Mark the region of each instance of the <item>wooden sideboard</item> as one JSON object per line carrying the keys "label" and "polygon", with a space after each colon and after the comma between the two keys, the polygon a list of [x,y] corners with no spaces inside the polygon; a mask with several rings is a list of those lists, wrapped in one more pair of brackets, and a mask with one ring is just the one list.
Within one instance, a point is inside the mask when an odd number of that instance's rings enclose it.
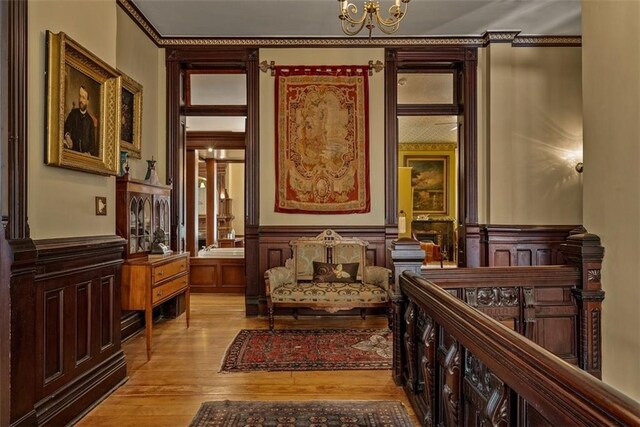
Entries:
{"label": "wooden sideboard", "polygon": [[122,310],[142,310],[145,314],[145,324],[147,359],[151,358],[153,308],[169,299],[181,294],[185,293],[186,317],[186,323],[189,328],[190,308],[189,271],[189,253],[180,253],[157,258],[153,257],[138,258],[126,261],[122,268]]}

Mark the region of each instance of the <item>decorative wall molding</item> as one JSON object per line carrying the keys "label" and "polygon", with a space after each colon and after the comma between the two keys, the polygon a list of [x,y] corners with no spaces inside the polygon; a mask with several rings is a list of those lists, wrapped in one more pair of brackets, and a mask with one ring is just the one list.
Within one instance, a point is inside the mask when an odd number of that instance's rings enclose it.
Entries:
{"label": "decorative wall molding", "polygon": [[129,0],[117,0],[117,3],[158,47],[191,46],[231,46],[254,47],[327,47],[331,46],[346,47],[399,47],[444,46],[486,47],[491,43],[505,43],[509,42],[515,47],[551,46],[558,47],[581,47],[581,36],[547,36],[521,35],[519,30],[488,32],[478,36],[420,37],[412,37],[398,38],[394,37],[362,38],[335,37],[329,38],[223,38],[201,37],[166,37],[160,34],[141,11]]}
{"label": "decorative wall molding", "polygon": [[452,151],[457,148],[457,144],[453,143],[401,143],[397,146],[399,151]]}

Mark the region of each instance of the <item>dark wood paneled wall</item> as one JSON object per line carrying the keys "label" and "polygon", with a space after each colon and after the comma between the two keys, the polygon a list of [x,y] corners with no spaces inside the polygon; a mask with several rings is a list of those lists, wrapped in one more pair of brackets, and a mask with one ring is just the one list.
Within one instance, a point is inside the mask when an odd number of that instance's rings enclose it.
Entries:
{"label": "dark wood paneled wall", "polygon": [[385,226],[270,226],[262,226],[259,230],[259,256],[257,260],[245,251],[247,265],[254,263],[259,266],[259,281],[247,281],[246,293],[248,300],[255,301],[256,306],[251,309],[257,313],[264,314],[266,307],[264,281],[264,273],[267,269],[278,266],[283,266],[286,260],[291,257],[292,253],[289,242],[300,237],[314,237],[329,227],[344,237],[355,237],[369,242],[367,250],[367,262],[371,265],[384,266],[386,257]]}
{"label": "dark wood paneled wall", "polygon": [[452,296],[449,292],[413,273],[405,272],[400,279],[400,289],[403,301],[398,305],[403,317],[400,323],[399,361],[394,359],[394,371],[400,371],[399,379],[422,425],[429,426],[505,426],[636,425],[640,424],[640,409],[636,402],[604,384],[595,378],[563,362],[519,335]]}
{"label": "dark wood paneled wall", "polygon": [[245,259],[196,257],[190,259],[190,289],[192,293],[239,293],[244,294],[246,284],[245,277]]}
{"label": "dark wood paneled wall", "polygon": [[95,237],[43,240],[12,248],[13,258],[12,268],[15,273],[11,279],[12,335],[21,339],[12,341],[12,354],[21,356],[12,358],[11,385],[11,425],[65,425],[85,413],[126,379],[126,360],[121,348],[120,327],[120,272],[125,241],[118,236],[99,236]]}
{"label": "dark wood paneled wall", "polygon": [[480,266],[510,266],[561,265],[565,263],[560,250],[560,246],[575,229],[577,233],[583,231],[575,225],[542,225],[538,226],[524,225],[485,225],[480,227]]}

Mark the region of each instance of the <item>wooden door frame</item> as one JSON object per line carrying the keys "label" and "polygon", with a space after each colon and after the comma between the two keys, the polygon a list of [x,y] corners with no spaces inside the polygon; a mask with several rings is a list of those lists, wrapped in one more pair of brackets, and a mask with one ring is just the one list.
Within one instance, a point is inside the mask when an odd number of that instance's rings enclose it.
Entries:
{"label": "wooden door frame", "polygon": [[[172,186],[172,248],[176,250],[182,247],[180,231],[184,225],[185,207],[180,202],[184,197],[185,172],[183,158],[177,153],[186,152],[186,136],[182,134],[185,114],[194,115],[222,114],[221,107],[215,106],[208,111],[208,107],[187,107],[185,101],[185,75],[187,69],[213,69],[242,70],[246,73],[247,89],[247,103],[246,108],[241,109],[236,106],[229,106],[229,115],[246,114],[245,175],[245,258],[258,260],[259,196],[259,86],[258,48],[254,47],[175,47],[167,50],[166,57],[167,75],[167,180]],[[247,262],[245,269],[247,283],[262,283],[258,262]],[[249,293],[249,286],[245,298],[246,315],[258,315],[258,307],[259,293]]]}
{"label": "wooden door frame", "polygon": [[398,69],[407,66],[442,62],[455,63],[460,70],[459,86],[455,89],[461,109],[462,123],[461,139],[458,145],[458,206],[457,219],[459,232],[458,241],[458,266],[474,266],[479,258],[479,241],[475,242],[478,217],[477,166],[477,47],[448,47],[436,46],[424,48],[387,48],[385,54],[385,120],[386,126],[385,137],[386,175],[385,231],[387,246],[397,237],[397,223],[398,209],[397,178],[398,168],[397,83]]}

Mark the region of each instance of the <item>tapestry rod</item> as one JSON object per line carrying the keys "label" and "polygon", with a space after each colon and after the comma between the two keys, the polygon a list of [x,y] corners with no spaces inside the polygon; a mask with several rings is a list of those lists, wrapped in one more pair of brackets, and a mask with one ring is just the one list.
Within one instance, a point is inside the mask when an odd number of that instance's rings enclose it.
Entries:
{"label": "tapestry rod", "polygon": [[[384,64],[378,59],[374,64],[374,60],[369,60],[368,63],[369,76],[372,76],[374,71],[379,72],[384,69]],[[259,65],[260,70],[265,73],[269,70],[271,71],[270,74],[271,76],[275,76],[275,61],[268,62],[264,59]]]}

